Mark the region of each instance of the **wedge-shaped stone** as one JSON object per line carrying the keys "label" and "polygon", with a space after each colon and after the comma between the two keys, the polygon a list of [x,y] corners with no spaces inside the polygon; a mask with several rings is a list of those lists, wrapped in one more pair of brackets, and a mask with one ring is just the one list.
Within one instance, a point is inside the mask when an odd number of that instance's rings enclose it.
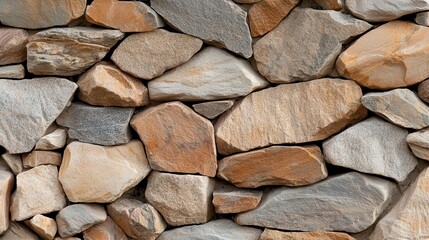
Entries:
{"label": "wedge-shaped stone", "polygon": [[429,129],[426,129],[412,133],[407,136],[406,140],[414,155],[421,159],[428,160],[429,162]]}
{"label": "wedge-shaped stone", "polygon": [[57,232],[57,225],[54,219],[38,214],[29,220],[25,220],[25,224],[35,232],[42,238],[45,240],[52,240],[55,236]]}
{"label": "wedge-shaped stone", "polygon": [[12,190],[14,186],[15,176],[10,172],[8,170],[0,169],[0,235],[2,235],[9,227],[9,216],[10,198]]}
{"label": "wedge-shaped stone", "polygon": [[59,128],[57,129],[56,129],[52,132],[46,135],[39,139],[37,143],[36,142],[35,150],[54,150],[63,148],[65,146],[67,138],[67,134],[66,130]]}
{"label": "wedge-shaped stone", "polygon": [[[28,41],[28,34],[26,30],[6,27],[0,27],[0,65],[7,65],[9,64],[20,63],[26,60],[26,45]],[[3,2],[0,2],[0,19],[2,12],[1,6]]]}
{"label": "wedge-shaped stone", "polygon": [[354,240],[356,239],[347,234],[346,233],[328,232],[320,231],[322,232],[284,232],[276,230],[274,230],[266,228],[259,238],[259,240],[286,240],[284,239],[291,240]]}
{"label": "wedge-shaped stone", "polygon": [[109,217],[107,217],[107,219],[103,222],[92,226],[84,231],[83,234],[84,240],[128,240],[128,238],[120,227]]}
{"label": "wedge-shaped stone", "polygon": [[11,79],[23,79],[25,76],[25,69],[23,65],[21,64],[17,65],[12,65],[4,66],[0,66],[0,78]]}
{"label": "wedge-shaped stone", "polygon": [[33,151],[28,154],[24,154],[23,157],[23,166],[26,168],[31,168],[36,167],[42,165],[54,165],[59,166],[61,165],[62,157],[61,153],[50,151]]}
{"label": "wedge-shaped stone", "polygon": [[40,239],[36,234],[23,224],[19,222],[10,222],[10,226],[6,232],[2,235],[0,235],[0,240],[24,240],[22,239],[29,240],[40,240]]}
{"label": "wedge-shaped stone", "polygon": [[295,188],[291,188],[283,187],[275,189],[266,194],[257,208],[247,212],[238,214],[236,218],[236,222],[241,225],[252,225],[294,231],[343,231],[353,233],[359,232],[364,230],[373,224],[378,217],[390,203],[394,195],[398,193],[394,183],[377,177],[366,175],[359,173],[354,172],[336,176],[310,186]]}
{"label": "wedge-shaped stone", "polygon": [[219,152],[225,155],[238,152],[247,151],[255,148],[284,143],[301,143],[322,140],[338,132],[348,125],[365,117],[367,112],[360,102],[362,92],[359,86],[353,82],[340,79],[321,79],[308,82],[282,85],[253,93],[236,103],[233,108],[219,118],[215,126],[217,148]]}
{"label": "wedge-shaped stone", "polygon": [[256,208],[260,201],[262,197],[262,191],[239,188],[229,185],[217,182],[213,194],[213,199],[212,201],[215,208],[215,212],[219,214],[226,214],[242,212],[250,210]]}
{"label": "wedge-shaped stone", "polygon": [[234,100],[219,100],[221,101],[202,102],[204,103],[193,104],[192,106],[195,111],[201,115],[209,119],[213,119],[217,117],[221,114],[229,109],[233,106],[234,102]]}
{"label": "wedge-shaped stone", "polygon": [[21,157],[21,155],[17,154],[11,154],[5,153],[0,156],[0,159],[4,161],[10,170],[16,175],[22,172],[23,168],[23,163]]}

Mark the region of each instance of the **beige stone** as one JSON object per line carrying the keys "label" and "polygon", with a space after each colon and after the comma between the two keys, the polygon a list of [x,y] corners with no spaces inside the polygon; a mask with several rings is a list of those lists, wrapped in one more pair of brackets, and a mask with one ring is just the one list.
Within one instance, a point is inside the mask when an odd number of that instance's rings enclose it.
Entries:
{"label": "beige stone", "polygon": [[343,9],[344,7],[344,1],[346,0],[314,0],[315,4],[316,3],[324,9],[327,10],[336,10],[338,11]]}
{"label": "beige stone", "polygon": [[201,115],[209,119],[213,119],[217,117],[221,114],[229,109],[233,106],[234,102],[234,100],[222,100],[218,101],[213,101],[194,104],[192,106],[195,111]]}
{"label": "beige stone", "polygon": [[10,172],[8,170],[0,169],[0,235],[2,235],[9,227],[9,217],[10,197],[11,193],[14,186],[15,176]]}
{"label": "beige stone", "polygon": [[3,233],[5,234],[0,235],[0,240],[40,240],[40,239],[36,234],[23,224],[22,224],[18,222],[10,222],[10,226],[6,232]]}
{"label": "beige stone", "polygon": [[36,142],[35,150],[54,150],[63,148],[66,144],[67,134],[66,130],[59,128],[57,129],[56,129],[52,132],[43,136],[43,137],[39,139],[37,143]]}
{"label": "beige stone", "polygon": [[[20,63],[26,60],[26,45],[28,41],[28,34],[26,30],[14,28],[4,27],[0,27],[0,65],[5,65],[17,63]],[[1,15],[1,10],[0,11],[0,17]],[[0,5],[1,7],[1,2]]]}
{"label": "beige stone", "polygon": [[36,167],[42,165],[54,165],[59,166],[61,165],[62,157],[61,153],[50,151],[32,151],[31,153],[22,155],[24,159],[23,162],[23,166],[26,168],[31,168]]}
{"label": "beige stone", "polygon": [[57,226],[55,220],[51,218],[39,214],[28,220],[25,221],[25,224],[35,232],[42,238],[45,240],[52,240],[55,236],[57,232]]}
{"label": "beige stone", "polygon": [[13,154],[5,153],[0,156],[0,157],[8,166],[11,171],[16,175],[23,171],[23,163],[21,157],[21,155],[17,154]]}
{"label": "beige stone", "polygon": [[263,0],[234,0],[234,2],[242,4],[253,4],[261,1]]}
{"label": "beige stone", "polygon": [[429,129],[425,129],[412,133],[407,136],[406,140],[414,155],[421,159],[428,160],[429,162]]}
{"label": "beige stone", "polygon": [[238,188],[228,184],[224,184],[220,182],[217,182],[213,194],[213,198],[212,202],[215,208],[215,212],[219,214],[226,214],[237,213],[246,211],[254,209],[259,203],[262,197],[262,191]]}
{"label": "beige stone", "polygon": [[92,226],[84,231],[83,234],[84,240],[128,240],[127,236],[125,234],[121,228],[109,217],[107,217],[107,219],[103,222]]}
{"label": "beige stone", "polygon": [[354,238],[349,235],[345,233],[333,232],[284,232],[276,230],[266,228],[260,237],[259,240],[286,240],[284,239],[291,240],[355,240],[355,238]]}
{"label": "beige stone", "polygon": [[25,76],[25,69],[23,65],[21,64],[17,65],[12,65],[4,66],[0,66],[0,78],[13,79],[23,79]]}

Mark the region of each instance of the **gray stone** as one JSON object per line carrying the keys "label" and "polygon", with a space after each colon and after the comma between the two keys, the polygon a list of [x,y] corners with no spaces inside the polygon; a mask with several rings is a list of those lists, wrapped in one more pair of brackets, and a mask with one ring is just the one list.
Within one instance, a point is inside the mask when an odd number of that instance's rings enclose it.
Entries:
{"label": "gray stone", "polygon": [[295,231],[343,231],[353,233],[360,232],[371,226],[390,203],[394,195],[398,193],[394,183],[383,179],[355,172],[351,172],[326,179],[327,180],[306,187],[294,188],[283,187],[274,189],[263,196],[262,201],[256,209],[236,215],[236,222],[241,225],[250,225]]}
{"label": "gray stone", "polygon": [[[26,45],[28,41],[28,34],[26,30],[6,27],[0,27],[0,65],[5,65],[24,62],[26,59]],[[0,2],[0,17],[2,12],[1,6],[4,2]]]}
{"label": "gray stone", "polygon": [[234,2],[242,4],[253,4],[261,1],[263,0],[234,0]]}
{"label": "gray stone", "polygon": [[217,117],[232,107],[234,103],[234,100],[219,100],[221,101],[202,102],[204,103],[193,104],[192,106],[195,111],[201,115],[209,119],[213,119]]}
{"label": "gray stone", "polygon": [[1,66],[0,67],[0,78],[13,79],[23,79],[25,76],[25,70],[23,65],[21,64],[17,65]]}
{"label": "gray stone", "polygon": [[9,216],[10,198],[12,190],[14,186],[14,183],[15,177],[12,173],[7,170],[5,170],[0,168],[0,235],[2,235],[9,227]]}
{"label": "gray stone", "polygon": [[1,158],[7,165],[12,172],[16,175],[23,171],[23,164],[22,160],[21,155],[17,154],[12,155],[12,154],[5,153],[0,156],[0,160]]}
{"label": "gray stone", "polygon": [[66,144],[67,134],[66,130],[59,128],[52,132],[45,135],[41,138],[37,142],[34,150],[54,150],[63,148]]}
{"label": "gray stone", "polygon": [[429,25],[429,12],[427,11],[425,12],[423,12],[417,13],[415,19],[414,19],[416,23],[422,26],[424,26],[428,27]]}
{"label": "gray stone", "polygon": [[407,136],[406,140],[414,155],[421,159],[428,160],[429,162],[429,129],[423,129],[423,130],[415,132],[412,133]]}
{"label": "gray stone", "polygon": [[10,225],[7,231],[2,235],[0,235],[0,240],[40,240],[40,239],[36,234],[23,224],[18,222],[10,222]]}

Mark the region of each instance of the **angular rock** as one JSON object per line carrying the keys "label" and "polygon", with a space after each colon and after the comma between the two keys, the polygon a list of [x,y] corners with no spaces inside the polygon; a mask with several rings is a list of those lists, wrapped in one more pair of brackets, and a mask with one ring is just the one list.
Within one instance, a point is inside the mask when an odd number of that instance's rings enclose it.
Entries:
{"label": "angular rock", "polygon": [[284,232],[276,230],[274,230],[266,228],[260,237],[259,240],[285,240],[283,239],[292,240],[355,240],[355,238],[354,238],[349,235],[345,233],[331,232]]}
{"label": "angular rock", "polygon": [[25,70],[23,65],[21,64],[17,65],[1,66],[0,67],[0,78],[13,79],[23,79],[25,76]]}
{"label": "angular rock", "polygon": [[219,214],[224,214],[237,213],[246,211],[254,209],[259,203],[262,197],[262,191],[253,190],[238,188],[231,185],[216,183],[215,189],[213,193],[213,199],[212,201],[215,208],[215,212]]}
{"label": "angular rock", "polygon": [[57,124],[68,128],[68,134],[69,138],[76,139],[83,142],[109,146],[127,143],[131,140],[131,131],[129,125],[129,123],[134,112],[134,108],[106,107],[99,107],[78,103],[73,103],[67,108],[66,108],[56,120]]}
{"label": "angular rock", "polygon": [[219,100],[221,101],[202,102],[204,103],[193,104],[192,106],[195,111],[201,115],[209,119],[213,119],[215,118],[232,107],[234,103],[234,100]]}
{"label": "angular rock", "polygon": [[429,12],[427,11],[425,12],[421,12],[416,14],[415,21],[418,24],[422,26],[424,26],[428,27],[429,25]]}
{"label": "angular rock", "polygon": [[73,142],[68,145],[65,150],[59,174],[59,179],[70,202],[98,202],[100,203],[111,202],[117,199],[126,191],[135,186],[149,174],[150,170],[142,143],[136,140],[133,140],[126,144],[116,146],[106,147],[78,142]]}
{"label": "angular rock", "polygon": [[213,47],[207,47],[184,64],[176,68],[149,82],[148,86],[151,101],[165,101],[178,100],[185,101],[214,100],[239,97],[244,96],[256,90],[264,88],[268,86],[268,82],[260,76],[246,60],[236,57],[226,51]]}
{"label": "angular rock", "polygon": [[225,48],[231,51],[247,58],[252,57],[252,40],[246,19],[247,13],[231,1],[225,0],[212,1],[208,0],[179,1],[173,0],[160,0],[152,2],[151,7],[167,21],[170,25],[184,33],[190,35],[197,37],[208,43],[218,47]]}
{"label": "angular rock", "polygon": [[10,222],[10,226],[6,232],[5,231],[3,235],[0,235],[0,240],[40,240],[40,238],[32,231],[23,224],[22,224],[18,222]]}
{"label": "angular rock", "polygon": [[114,51],[111,58],[119,68],[133,76],[149,80],[162,75],[165,71],[180,65],[187,61],[197,52],[201,49],[203,42],[197,38],[183,34],[170,32],[165,30],[158,30],[146,33],[134,34],[126,38]]}
{"label": "angular rock", "polygon": [[291,188],[283,187],[275,189],[265,195],[257,208],[253,210],[243,213],[239,213],[236,217],[236,222],[241,225],[252,225],[292,231],[343,231],[353,233],[359,232],[364,230],[373,224],[378,217],[390,203],[394,195],[398,193],[394,183],[377,177],[376,177],[353,172],[332,177],[319,183],[305,187],[295,188]]}
{"label": "angular rock", "polygon": [[52,240],[55,236],[57,232],[57,225],[54,219],[38,214],[29,220],[25,220],[25,224],[41,237],[46,240]]}
{"label": "angular rock", "polygon": [[94,225],[87,229],[83,232],[83,236],[85,240],[128,240],[127,236],[125,234],[121,228],[109,217],[107,217],[107,218],[104,222]]}
{"label": "angular rock", "polygon": [[427,103],[429,103],[429,80],[426,80],[422,82],[418,85],[418,95],[420,99]]}
{"label": "angular rock", "polygon": [[152,169],[160,171],[186,173],[197,173],[213,177],[216,173],[217,165],[213,126],[210,121],[200,116],[183,104],[179,102],[172,102],[145,109],[134,116],[131,121],[131,125],[137,132],[140,138],[144,143],[150,165]]}
{"label": "angular rock", "polygon": [[218,169],[217,176],[232,183],[238,187],[245,188],[254,188],[267,185],[276,185],[299,186],[312,184],[326,178],[328,175],[327,171],[320,148],[315,145],[301,147],[297,146],[274,146],[267,148],[230,156],[223,159],[218,162]]}
{"label": "angular rock", "polygon": [[11,208],[10,206],[11,218],[14,221],[21,221],[39,214],[44,214],[60,210],[66,206],[66,198],[62,187],[58,179],[58,171],[56,166],[49,165],[45,165],[30,169],[17,175],[16,180],[16,189],[11,198]]}
{"label": "angular rock", "polygon": [[362,92],[359,86],[353,82],[340,79],[321,79],[308,82],[282,85],[253,93],[234,105],[232,109],[220,117],[215,126],[217,148],[220,153],[226,155],[233,153],[245,151],[274,144],[282,144],[301,143],[322,140],[338,132],[350,124],[364,118],[367,114],[366,110],[360,103]]}
{"label": "angular rock", "polygon": [[[355,36],[359,35],[371,28],[370,24],[339,12],[333,11],[316,10],[309,8],[295,8],[277,27],[254,44],[254,56],[259,72],[271,82],[276,83],[288,83],[298,81],[306,81],[319,78],[324,77],[331,73],[335,65],[335,61],[342,49],[342,45],[347,42]],[[311,32],[311,37],[307,34]]]}
{"label": "angular rock", "polygon": [[316,3],[324,9],[327,10],[336,10],[338,11],[343,9],[345,4],[344,5],[345,0],[314,0],[315,4]]}
{"label": "angular rock", "polygon": [[67,134],[66,130],[59,128],[57,129],[56,129],[52,132],[46,135],[39,139],[37,143],[36,142],[35,150],[55,150],[63,148],[66,144]]}
{"label": "angular rock", "polygon": [[[26,45],[28,41],[28,34],[26,30],[6,27],[0,27],[0,65],[5,65],[24,62],[26,59]],[[5,2],[0,2],[0,22],[2,15],[2,10],[4,11],[1,6]]]}
{"label": "angular rock", "polygon": [[42,137],[44,133],[60,114],[72,98],[77,88],[76,84],[66,79],[58,78],[36,78],[34,79],[16,81],[12,80],[0,80],[0,117],[0,127],[0,144],[11,154],[22,153],[31,151],[38,140]]}
{"label": "angular rock", "polygon": [[15,176],[10,172],[6,170],[2,169],[0,169],[0,238],[3,233],[9,228],[9,216],[10,198],[12,190],[14,186],[14,184]]}
{"label": "angular rock", "polygon": [[0,160],[1,158],[7,165],[12,172],[16,175],[22,172],[23,168],[23,163],[20,155],[16,154],[12,155],[12,154],[5,153],[0,156]]}
{"label": "angular rock", "polygon": [[23,162],[23,166],[26,168],[33,168],[42,165],[52,165],[59,166],[61,165],[62,157],[61,153],[50,151],[32,151],[32,152],[28,154],[24,154],[23,158],[24,158]]}
{"label": "angular rock", "polygon": [[428,160],[429,162],[429,129],[423,129],[423,130],[411,133],[406,138],[406,140],[414,155],[421,159]]}
{"label": "angular rock", "polygon": [[215,181],[211,178],[205,176],[189,175],[183,175],[157,172],[155,171],[151,173],[148,179],[148,184],[145,192],[145,196],[148,202],[159,211],[169,226],[177,226],[203,223],[207,222],[213,217],[213,208],[211,200],[215,185]]}
{"label": "angular rock", "polygon": [[69,28],[54,28],[41,31],[31,36],[27,45],[27,65],[28,71],[36,75],[46,75],[71,76],[80,74],[95,63],[99,62],[116,43],[123,38],[124,34],[117,30],[108,30],[86,27],[71,27]]}

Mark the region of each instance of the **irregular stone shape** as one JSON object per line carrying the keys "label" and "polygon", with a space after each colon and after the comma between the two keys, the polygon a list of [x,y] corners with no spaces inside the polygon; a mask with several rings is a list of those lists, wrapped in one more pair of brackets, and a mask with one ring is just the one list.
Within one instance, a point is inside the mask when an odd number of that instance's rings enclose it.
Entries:
{"label": "irregular stone shape", "polygon": [[371,89],[391,89],[413,85],[420,82],[429,77],[429,66],[421,65],[421,63],[429,59],[429,54],[427,54],[429,47],[426,43],[429,39],[429,28],[420,26],[409,22],[399,21],[394,21],[385,24],[365,34],[357,40],[338,57],[336,67],[339,73],[346,78],[354,80],[361,85]]}
{"label": "irregular stone shape", "polygon": [[153,171],[149,177],[147,187],[145,192],[145,196],[148,202],[159,211],[169,226],[179,226],[183,225],[204,223],[209,221],[213,215],[213,208],[211,200],[215,185],[215,181],[211,178],[205,176],[189,175],[183,175],[157,172]]}
{"label": "irregular stone shape", "polygon": [[327,171],[320,148],[315,145],[301,147],[297,146],[274,146],[267,148],[239,154],[227,157],[218,162],[218,169],[217,176],[230,182],[238,187],[247,188],[254,188],[267,185],[276,185],[299,186],[312,184],[326,178],[328,175]]}
{"label": "irregular stone shape", "polygon": [[414,132],[412,133],[407,136],[406,140],[408,144],[415,156],[422,159],[427,160],[429,161],[429,129],[425,129],[420,131]]}
{"label": "irregular stone shape", "polygon": [[58,232],[61,237],[70,237],[85,230],[94,225],[105,221],[107,217],[106,211],[102,205],[94,204],[75,204],[67,206],[57,213],[56,220],[58,227]]}
{"label": "irregular stone shape", "polygon": [[135,1],[102,0],[95,0],[87,7],[85,16],[86,20],[92,23],[103,26],[118,29],[122,32],[143,32],[152,31],[165,25],[162,20],[155,11],[145,4],[146,3]]}
{"label": "irregular stone shape", "polygon": [[[28,41],[28,34],[26,30],[6,27],[0,27],[0,65],[5,65],[9,64],[20,63],[26,60],[26,45]],[[1,22],[2,11],[4,11],[1,5],[5,3],[2,1],[0,4],[0,20]]]}
{"label": "irregular stone shape", "polygon": [[59,166],[61,165],[62,157],[61,153],[50,151],[32,151],[32,152],[28,154],[24,154],[23,166],[26,168],[33,168],[42,165],[54,165]]}
{"label": "irregular stone shape", "polygon": [[353,172],[332,177],[319,183],[305,187],[297,188],[291,188],[283,187],[275,189],[265,195],[257,208],[253,210],[243,213],[239,213],[236,217],[236,222],[241,225],[252,225],[294,231],[343,231],[353,233],[359,232],[364,230],[373,224],[378,217],[390,203],[394,195],[398,193],[394,183],[377,177],[361,174],[356,172]]}
{"label": "irregular stone shape", "polygon": [[167,21],[170,25],[184,33],[190,35],[197,37],[208,43],[218,47],[225,48],[231,51],[247,58],[252,57],[252,40],[246,18],[247,13],[231,1],[225,0],[212,1],[208,0],[182,1],[170,0],[159,0],[151,3],[151,7]]}
{"label": "irregular stone shape", "polygon": [[353,82],[340,79],[321,79],[308,82],[282,85],[253,93],[234,105],[232,109],[220,117],[215,125],[216,139],[216,144],[219,152],[224,155],[249,150],[274,144],[299,143],[322,140],[338,132],[350,124],[364,118],[367,114],[366,110],[360,103],[362,92],[359,86]]}
{"label": "irregular stone shape", "polygon": [[53,219],[39,214],[28,220],[25,221],[25,224],[35,232],[41,237],[46,240],[51,240],[55,237],[57,230],[57,225],[54,219]]}
{"label": "irregular stone shape", "polygon": [[292,240],[355,240],[355,238],[351,237],[351,236],[345,233],[329,232],[284,232],[276,230],[268,229],[266,228],[263,232],[259,239],[260,240],[285,240],[283,239]]}
{"label": "irregular stone shape", "polygon": [[67,108],[66,108],[56,120],[57,124],[68,128],[68,136],[73,139],[88,143],[92,143],[102,145],[115,145],[127,143],[131,140],[131,131],[129,125],[129,123],[134,112],[134,108],[106,107],[99,107],[78,103],[73,103]]}
{"label": "irregular stone shape", "polygon": [[161,75],[167,70],[173,68],[182,64],[189,60],[193,55],[201,49],[203,43],[200,39],[180,33],[175,33],[160,29],[152,32],[134,34],[128,37],[116,48],[111,57],[115,64],[124,71],[134,76],[145,79],[152,79]]}
{"label": "irregular stone shape", "polygon": [[31,36],[27,45],[27,67],[29,72],[38,75],[48,75],[71,76],[80,74],[95,63],[99,62],[116,43],[123,38],[124,34],[117,30],[108,30],[85,27],[71,27],[69,28],[54,28],[41,31]]}
{"label": "irregular stone shape", "polygon": [[[334,11],[316,10],[309,8],[295,8],[277,27],[254,44],[254,56],[258,70],[264,76],[271,82],[276,83],[288,83],[298,81],[306,81],[322,77],[327,76],[331,73],[335,65],[335,61],[342,49],[342,45],[354,37],[363,33],[372,27],[370,24],[339,12]],[[311,32],[311,37],[307,34]]]}
{"label": "irregular stone shape", "polygon": [[423,12],[417,13],[415,19],[414,19],[416,23],[422,26],[424,26],[428,27],[429,25],[429,12],[427,11],[425,12]]}
{"label": "irregular stone shape", "polygon": [[152,169],[160,171],[186,173],[198,173],[212,177],[216,175],[217,164],[213,125],[208,120],[200,116],[183,104],[179,102],[172,102],[145,109],[134,116],[131,121],[131,125],[137,132],[140,138],[144,143],[150,165]]}
{"label": "irregular stone shape", "polygon": [[10,197],[11,193],[14,186],[14,184],[15,176],[10,172],[6,170],[2,169],[0,169],[0,235],[2,235],[9,227],[9,217]]}
{"label": "irregular stone shape", "polygon": [[239,97],[244,96],[256,90],[264,88],[268,86],[268,82],[259,75],[253,68],[250,63],[231,54],[226,51],[213,47],[207,47],[184,64],[176,68],[149,82],[148,86],[151,101],[165,101],[178,100],[185,101],[214,100]]}
{"label": "irregular stone shape", "polygon": [[56,166],[50,165],[42,165],[44,166],[39,166],[18,174],[16,178],[16,189],[11,198],[11,208],[10,206],[11,218],[14,221],[21,221],[39,214],[44,214],[60,210],[66,206],[66,198],[62,187],[58,179],[58,171]]}
{"label": "irregular stone shape", "polygon": [[262,197],[262,191],[253,190],[238,188],[231,185],[224,184],[220,183],[216,183],[215,189],[213,193],[213,199],[212,201],[215,208],[215,212],[219,214],[224,214],[237,213],[246,211],[254,209],[259,203]]}
{"label": "irregular stone shape", "polygon": [[429,80],[426,80],[422,82],[418,85],[418,94],[419,98],[423,100],[424,102],[429,103]]}
{"label": "irregular stone shape", "polygon": [[344,7],[344,1],[346,0],[314,0],[315,4],[316,3],[324,9],[327,10],[336,10],[338,11],[343,9]]}
{"label": "irregular stone shape", "polygon": [[127,236],[125,234],[121,228],[109,217],[107,217],[107,218],[104,222],[94,225],[87,229],[83,232],[83,236],[85,240],[128,240]]}
{"label": "irregular stone shape", "polygon": [[213,119],[217,117],[221,114],[229,109],[233,106],[234,102],[234,100],[219,100],[221,101],[202,102],[204,103],[193,104],[192,106],[195,111],[201,115],[209,119]]}
{"label": "irregular stone shape", "polygon": [[0,143],[9,153],[14,154],[28,152],[32,150],[38,140],[42,137],[44,133],[64,109],[73,96],[77,88],[76,84],[65,79],[59,78],[37,78],[33,79],[16,81],[10,80],[0,80],[0,117],[0,127]]}
{"label": "irregular stone shape", "polygon": [[107,210],[109,215],[124,231],[128,236],[135,239],[150,240],[154,240],[166,229],[167,225],[161,216],[156,209],[147,203],[143,203],[139,200],[122,198],[107,206]]}
{"label": "irregular stone shape", "polygon": [[36,142],[35,150],[55,150],[63,148],[66,144],[67,134],[66,130],[59,128],[57,129],[56,129],[52,132],[46,135],[39,139],[37,143]]}
{"label": "irregular stone shape", "polygon": [[0,67],[0,78],[13,79],[23,79],[25,76],[25,70],[23,65],[21,64],[17,65],[1,66]]}
{"label": "irregular stone shape", "polygon": [[10,226],[6,232],[5,231],[3,235],[0,235],[0,240],[40,240],[40,238],[32,231],[23,224],[22,224],[18,222],[10,222]]}
{"label": "irregular stone shape", "polygon": [[261,1],[263,0],[234,0],[234,2],[242,4],[253,4]]}
{"label": "irregular stone shape", "polygon": [[414,92],[408,89],[397,89],[389,91],[365,94],[361,99],[362,104],[369,110],[376,113],[379,116],[395,124],[405,128],[421,129],[429,126],[429,107],[423,102],[422,102]]}
{"label": "irregular stone shape", "polygon": [[185,240],[189,239],[198,240],[218,240],[222,239],[229,240],[257,240],[262,231],[258,229],[247,227],[242,226],[238,225],[232,221],[227,219],[219,219],[204,224],[181,227],[166,231],[159,236],[158,240]]}
{"label": "irregular stone shape", "polygon": [[417,165],[417,160],[409,149],[405,141],[408,134],[408,131],[389,123],[375,117],[372,117],[357,124],[347,129],[323,143],[323,152],[325,157],[325,161],[334,165],[350,168],[362,172],[381,175],[392,178],[399,182],[404,181],[408,175]]}
{"label": "irregular stone shape", "polygon": [[73,142],[68,145],[64,152],[63,159],[59,174],[59,179],[69,200],[73,202],[100,202],[98,203],[112,202],[118,198],[125,192],[135,186],[149,174],[150,170],[142,143],[136,140],[132,140],[128,144],[106,147],[78,142]]}
{"label": "irregular stone shape", "polygon": [[1,158],[8,166],[11,171],[16,175],[22,172],[23,168],[23,163],[20,155],[16,154],[14,155],[6,153],[0,156],[0,160]]}

